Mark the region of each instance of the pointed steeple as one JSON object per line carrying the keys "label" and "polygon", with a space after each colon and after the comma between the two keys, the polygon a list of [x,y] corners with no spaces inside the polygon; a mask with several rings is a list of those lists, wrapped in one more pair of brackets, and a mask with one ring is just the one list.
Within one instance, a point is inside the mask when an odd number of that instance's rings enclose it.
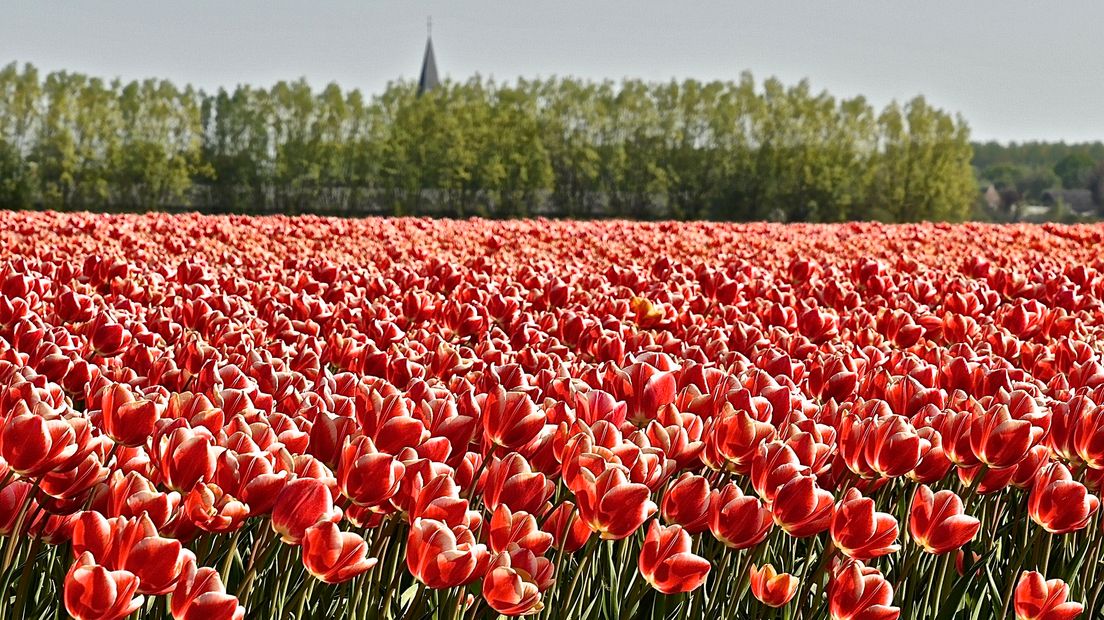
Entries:
{"label": "pointed steeple", "polygon": [[425,50],[423,63],[419,80],[417,93],[419,96],[426,92],[434,89],[439,85],[439,81],[433,48],[431,34],[432,24],[431,17],[427,21],[427,42]]}

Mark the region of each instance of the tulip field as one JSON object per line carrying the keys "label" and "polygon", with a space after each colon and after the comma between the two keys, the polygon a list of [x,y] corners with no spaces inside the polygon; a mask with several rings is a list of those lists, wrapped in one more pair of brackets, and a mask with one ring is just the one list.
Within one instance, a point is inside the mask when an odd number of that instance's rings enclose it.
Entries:
{"label": "tulip field", "polygon": [[301,619],[688,618],[880,620],[1048,620],[1104,618],[1104,530],[1098,497],[1104,480],[1104,225],[840,225],[368,219],[0,212],[0,619]]}

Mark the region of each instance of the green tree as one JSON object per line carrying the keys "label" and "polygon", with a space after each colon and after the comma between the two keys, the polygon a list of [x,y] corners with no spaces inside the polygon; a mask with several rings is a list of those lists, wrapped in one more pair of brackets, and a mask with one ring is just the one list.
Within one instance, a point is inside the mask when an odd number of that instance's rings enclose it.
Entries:
{"label": "green tree", "polygon": [[1076,152],[1068,154],[1053,167],[1054,172],[1060,179],[1063,187],[1067,189],[1082,189],[1088,186],[1089,180],[1096,165],[1096,161],[1091,156],[1084,152]]}

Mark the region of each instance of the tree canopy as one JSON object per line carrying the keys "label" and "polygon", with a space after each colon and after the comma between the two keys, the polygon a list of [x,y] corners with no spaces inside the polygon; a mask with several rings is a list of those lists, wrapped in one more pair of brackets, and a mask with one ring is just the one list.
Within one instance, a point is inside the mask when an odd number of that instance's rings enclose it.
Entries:
{"label": "tree canopy", "polygon": [[637,80],[593,82],[563,77],[502,83],[478,76],[463,82],[447,82],[420,97],[413,81],[397,81],[372,98],[331,84],[318,91],[301,79],[263,88],[244,85],[210,94],[162,80],[121,83],[61,71],[42,76],[33,66],[12,64],[0,69],[0,201],[4,206],[64,209],[147,208],[176,205],[241,212],[335,210],[356,214],[373,205],[385,213],[506,216],[547,215],[834,221],[876,219],[889,221],[954,220],[967,218],[977,195],[967,123],[919,98],[877,109],[862,98],[838,99],[803,82],[788,86],[772,78],[758,84],[747,72],[736,81],[651,83]]}

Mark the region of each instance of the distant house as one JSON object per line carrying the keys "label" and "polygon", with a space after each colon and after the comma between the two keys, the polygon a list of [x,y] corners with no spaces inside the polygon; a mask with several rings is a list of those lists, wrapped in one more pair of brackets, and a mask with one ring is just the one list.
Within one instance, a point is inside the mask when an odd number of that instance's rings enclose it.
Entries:
{"label": "distant house", "polygon": [[1067,190],[1056,189],[1045,191],[1042,196],[1042,204],[1048,207],[1053,207],[1059,204],[1063,204],[1072,211],[1080,215],[1085,215],[1093,212],[1096,208],[1091,191],[1087,189],[1077,189]]}
{"label": "distant house", "polygon": [[1002,199],[1000,193],[993,184],[990,184],[983,193],[983,199],[990,210],[998,210],[1002,205]]}

